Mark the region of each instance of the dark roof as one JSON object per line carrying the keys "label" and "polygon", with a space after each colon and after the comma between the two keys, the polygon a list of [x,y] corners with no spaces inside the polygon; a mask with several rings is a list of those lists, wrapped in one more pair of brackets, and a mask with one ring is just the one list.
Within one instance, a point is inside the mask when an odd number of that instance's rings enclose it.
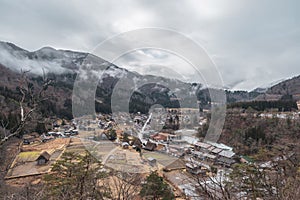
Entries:
{"label": "dark roof", "polygon": [[37,159],[38,160],[42,158],[45,158],[45,160],[50,160],[51,155],[47,152],[45,151],[43,151]]}
{"label": "dark roof", "polygon": [[166,166],[165,169],[169,170],[170,172],[171,170],[184,169],[185,167],[185,163],[184,161],[180,159],[176,159],[176,160]]}
{"label": "dark roof", "polygon": [[156,162],[156,159],[151,157],[150,156],[147,160],[151,162]]}
{"label": "dark roof", "polygon": [[144,149],[151,151],[152,151],[156,148],[156,144],[148,141]]}
{"label": "dark roof", "polygon": [[217,160],[220,162],[230,165],[236,162],[235,161],[235,160],[229,158],[223,157],[221,157]]}
{"label": "dark roof", "polygon": [[219,153],[224,149],[216,148],[212,150],[212,153],[216,153],[217,155]]}
{"label": "dark roof", "polygon": [[211,147],[211,145],[206,143],[201,142],[197,142],[196,144],[195,142],[195,146],[201,147],[202,148],[207,149]]}

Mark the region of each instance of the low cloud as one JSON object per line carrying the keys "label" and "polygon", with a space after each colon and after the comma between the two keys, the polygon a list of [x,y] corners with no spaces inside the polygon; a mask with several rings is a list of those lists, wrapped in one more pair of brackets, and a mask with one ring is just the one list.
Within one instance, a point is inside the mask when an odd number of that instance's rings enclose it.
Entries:
{"label": "low cloud", "polygon": [[[300,2],[296,0],[291,0],[276,2],[270,0],[262,1],[256,0],[252,1],[226,0],[211,1],[207,0],[175,1],[164,1],[156,2],[144,0],[140,1],[87,1],[73,0],[67,2],[55,0],[51,1],[40,1],[26,0],[25,2],[2,0],[0,4],[1,31],[0,40],[10,41],[32,51],[45,46],[91,52],[100,42],[118,33],[144,27],[159,27],[171,29],[186,35],[204,47],[217,66],[226,86],[232,89],[245,89],[250,90],[259,86],[263,86],[280,79],[295,76],[300,74],[299,62],[300,23],[298,10]],[[148,51],[143,51],[148,61],[141,59],[141,55],[135,53],[130,58],[124,58],[117,61],[120,65],[129,69],[139,66],[159,66],[165,66],[172,69],[191,81],[195,81],[191,75],[187,77],[187,71],[183,62],[167,54]],[[148,68],[143,73],[152,73]],[[158,71],[155,67],[152,71]],[[171,74],[160,74],[166,76]]]}

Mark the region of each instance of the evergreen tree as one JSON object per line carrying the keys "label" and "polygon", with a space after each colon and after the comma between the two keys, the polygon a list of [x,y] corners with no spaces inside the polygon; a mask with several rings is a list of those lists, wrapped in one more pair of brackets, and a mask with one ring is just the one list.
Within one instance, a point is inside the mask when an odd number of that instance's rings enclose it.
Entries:
{"label": "evergreen tree", "polygon": [[146,183],[142,185],[142,188],[140,192],[141,197],[146,198],[144,199],[159,200],[157,199],[170,200],[175,199],[174,195],[171,189],[168,185],[169,184],[165,183],[162,177],[158,175],[156,171],[153,171],[146,179]]}
{"label": "evergreen tree", "polygon": [[44,177],[45,179],[47,190],[46,198],[50,199],[76,199],[80,200],[91,199],[108,199],[110,196],[110,190],[102,180],[106,178],[106,174],[101,171],[102,166],[100,162],[92,156],[88,151],[84,155],[71,152],[65,152],[62,157],[57,163],[53,165],[52,172]]}

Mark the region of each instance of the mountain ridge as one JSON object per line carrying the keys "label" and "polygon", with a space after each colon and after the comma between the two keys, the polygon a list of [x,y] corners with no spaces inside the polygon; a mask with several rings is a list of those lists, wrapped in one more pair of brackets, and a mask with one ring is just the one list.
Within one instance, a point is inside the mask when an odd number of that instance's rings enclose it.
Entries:
{"label": "mountain ridge", "polygon": [[[122,68],[99,57],[88,53],[69,50],[57,49],[47,46],[31,52],[21,48],[10,42],[0,42],[0,63],[7,68],[19,74],[21,70],[29,70],[35,76],[40,76],[45,72],[61,77],[68,76],[65,74],[76,74],[81,66],[92,64],[103,74],[99,81],[101,90],[99,93],[99,102],[105,102],[109,104],[107,97],[111,95],[114,87],[120,79],[126,77],[130,80],[124,85],[133,84],[137,86],[144,82],[153,82],[161,86],[165,84],[170,87],[169,89],[178,91],[178,95],[186,98],[190,100],[194,92],[196,92],[199,100],[206,104],[210,102],[209,93],[209,89],[204,87],[201,83],[195,83],[197,86],[197,90],[193,89],[192,83],[185,83],[179,80],[166,78],[162,76],[142,75],[136,72],[132,72],[124,68]],[[249,101],[256,100],[258,101],[263,100],[277,100],[281,99],[283,95],[289,95],[290,92],[298,94],[298,90],[292,86],[289,81],[293,82],[293,78],[279,83],[268,88],[258,88],[252,91],[235,91],[225,90],[227,99],[227,102]],[[63,78],[58,81],[62,85],[68,85],[67,88],[72,88],[75,80]],[[286,84],[293,89],[289,90],[283,88]],[[300,87],[300,76],[298,76],[297,83],[299,82],[299,89]],[[148,95],[157,90],[152,89]],[[216,89],[210,88],[210,90],[220,90]],[[63,82],[63,80],[68,80],[68,82]],[[104,94],[105,98],[101,99]],[[121,92],[125,95],[125,91]],[[69,91],[70,95],[73,92]],[[173,94],[168,94],[172,96]]]}

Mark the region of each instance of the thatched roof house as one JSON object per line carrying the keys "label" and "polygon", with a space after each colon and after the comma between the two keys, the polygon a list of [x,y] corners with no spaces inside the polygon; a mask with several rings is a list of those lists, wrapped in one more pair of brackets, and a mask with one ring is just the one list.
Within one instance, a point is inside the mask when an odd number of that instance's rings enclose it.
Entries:
{"label": "thatched roof house", "polygon": [[44,150],[36,160],[37,161],[37,165],[43,165],[47,163],[50,159],[51,155],[47,152],[45,151]]}

